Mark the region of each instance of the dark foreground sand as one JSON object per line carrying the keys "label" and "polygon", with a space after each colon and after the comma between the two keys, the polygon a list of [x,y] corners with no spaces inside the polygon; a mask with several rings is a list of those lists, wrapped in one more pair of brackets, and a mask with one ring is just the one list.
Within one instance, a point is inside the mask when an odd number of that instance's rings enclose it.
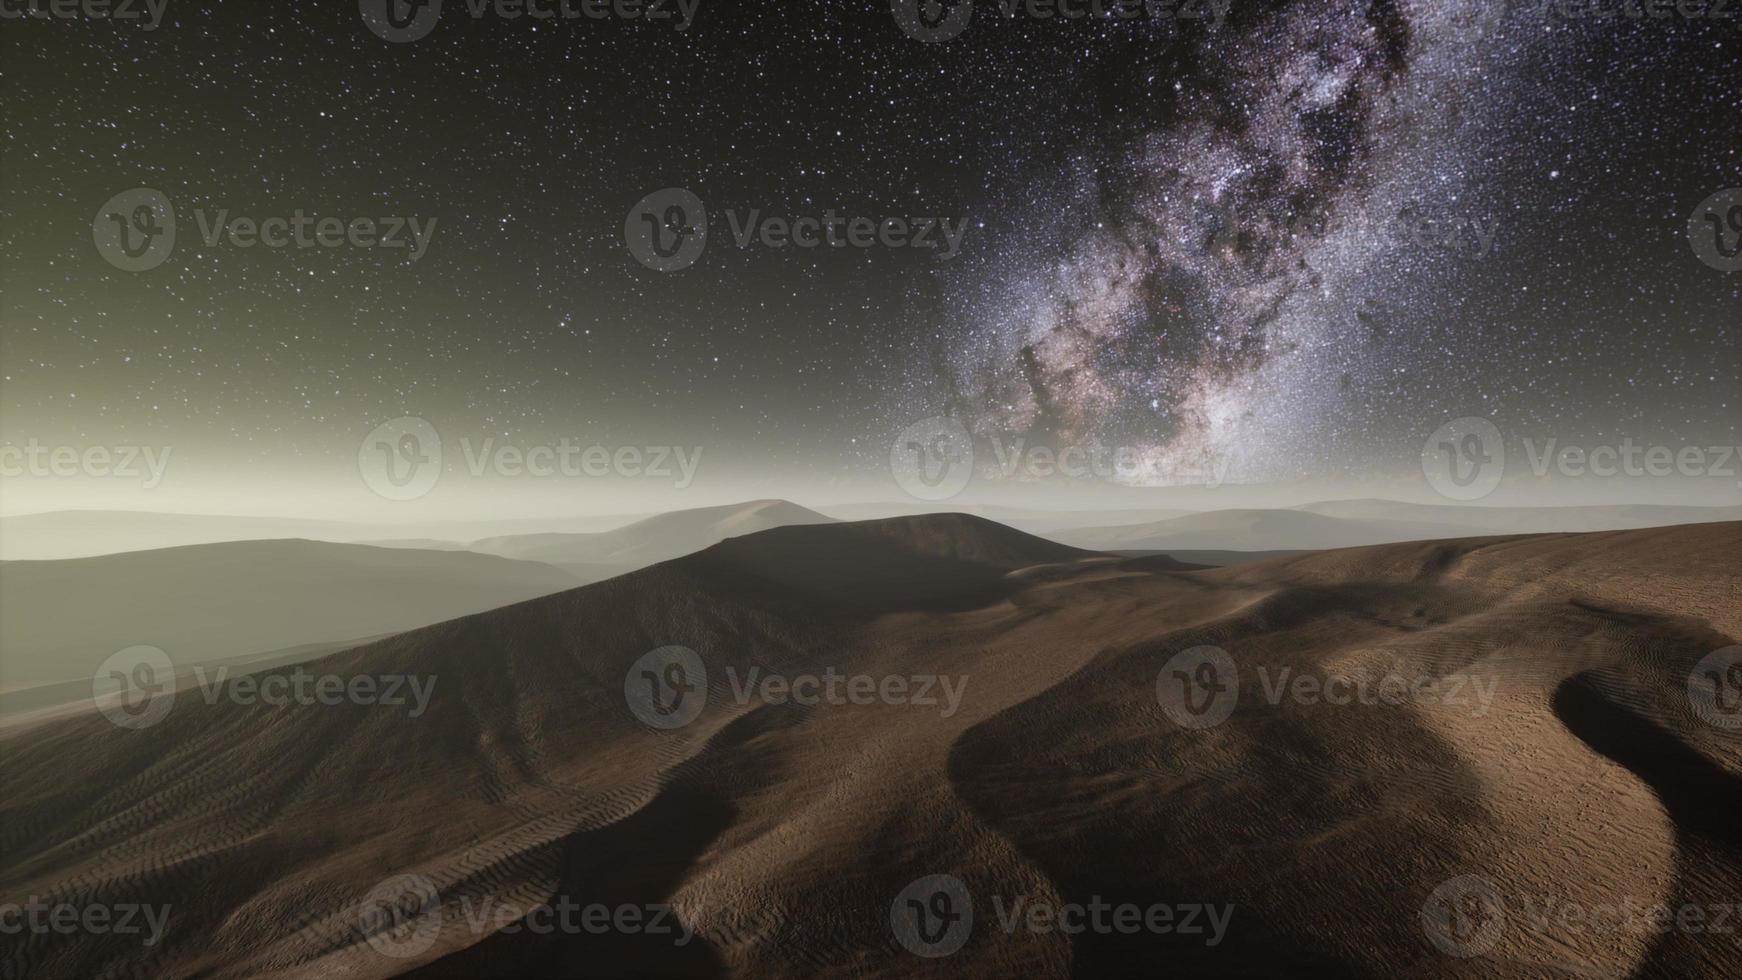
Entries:
{"label": "dark foreground sand", "polygon": [[[344,676],[413,675],[435,684],[425,712],[378,704],[255,704],[183,690],[161,723],[127,731],[92,712],[0,738],[0,928],[7,904],[167,908],[159,942],[107,929],[29,930],[0,937],[0,974],[7,977],[1016,976],[1742,976],[1742,880],[1742,733],[1696,715],[1688,691],[1696,663],[1742,638],[1742,524],[1388,545],[1199,571],[1164,559],[1092,557],[973,517],[947,516],[768,530],[617,579],[406,633],[304,666]],[[735,693],[753,667],[763,675],[945,676],[959,688],[953,712],[935,684],[932,703],[790,704]],[[674,644],[693,650],[707,671],[707,700],[686,726],[654,729],[631,713],[637,658]],[[1237,701],[1221,724],[1189,728],[1168,693],[1177,654],[1210,645],[1229,655]],[[637,910],[683,932],[534,930],[540,906]],[[1026,908],[1166,910],[1136,930],[1059,931],[1047,914],[1004,922],[1014,902]],[[1399,678],[1408,696],[1336,705],[1288,686],[1303,674],[1318,683]],[[929,875],[951,875],[973,906],[937,902],[935,889],[903,890]]]}

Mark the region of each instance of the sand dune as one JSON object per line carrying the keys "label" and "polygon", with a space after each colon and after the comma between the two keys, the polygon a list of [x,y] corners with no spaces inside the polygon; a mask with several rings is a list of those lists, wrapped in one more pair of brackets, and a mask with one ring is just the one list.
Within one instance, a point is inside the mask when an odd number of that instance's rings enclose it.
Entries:
{"label": "sand dune", "polygon": [[[168,903],[160,942],[109,934],[21,935],[0,961],[4,976],[300,977],[655,976],[1736,976],[1742,963],[1734,935],[1606,930],[1533,912],[1545,906],[1735,904],[1742,863],[1735,827],[1742,740],[1695,715],[1687,696],[1694,663],[1742,637],[1742,524],[1396,544],[1196,571],[1162,557],[1123,559],[1087,554],[973,517],[946,515],[772,529],[605,582],[403,633],[304,666],[344,678],[409,676],[434,686],[421,714],[383,703],[270,705],[182,690],[157,725],[123,731],[94,713],[0,740],[0,902]],[[1168,909],[1168,928],[1062,932],[1044,915],[1003,924],[1012,905]],[[868,702],[798,703],[749,684],[750,670],[790,680],[828,673],[902,683]],[[682,932],[537,930],[543,911],[568,907],[670,909]],[[1208,645],[1228,655],[1227,718],[1213,725],[1171,671]],[[1339,704],[1271,690],[1302,674],[1323,680],[1409,682],[1401,700]],[[951,876],[972,903],[971,915],[921,920],[937,903],[933,875]],[[390,930],[379,915],[383,897],[410,911]]]}

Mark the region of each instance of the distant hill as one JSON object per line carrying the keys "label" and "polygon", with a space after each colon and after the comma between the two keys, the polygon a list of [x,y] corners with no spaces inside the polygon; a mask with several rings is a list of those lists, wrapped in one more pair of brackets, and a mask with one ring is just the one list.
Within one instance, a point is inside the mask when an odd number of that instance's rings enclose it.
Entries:
{"label": "distant hill", "polygon": [[1468,536],[1469,528],[1417,521],[1347,519],[1298,510],[1221,510],[1135,525],[1081,528],[1054,532],[1048,536],[1066,544],[1102,551],[1248,551],[1265,552],[1312,550]]}
{"label": "distant hill", "polygon": [[[1197,509],[1162,507],[1102,509],[1051,509],[988,504],[960,504],[945,501],[951,510],[988,519],[1034,534],[1044,535],[1059,529],[1144,523],[1196,513]],[[861,521],[935,513],[940,504],[915,503],[853,503],[819,507],[822,512],[845,521]]]}
{"label": "distant hill", "polygon": [[650,517],[610,531],[581,534],[545,533],[491,537],[472,542],[469,547],[476,552],[555,565],[591,581],[694,553],[726,539],[778,527],[834,523],[834,519],[785,500],[759,500],[740,504],[675,511]]}
{"label": "distant hill", "polygon": [[435,552],[300,540],[267,540],[200,545],[58,561],[0,561],[0,688],[11,690],[65,681],[87,681],[104,658],[129,646],[161,647],[178,666],[401,631],[563,590],[578,584],[572,576],[550,566],[464,552]]}
{"label": "distant hill", "polygon": [[358,523],[273,517],[92,510],[70,510],[0,517],[0,560],[51,560],[224,542],[298,538],[343,543],[381,542],[384,546],[456,548],[463,542],[486,536],[539,531],[586,532],[618,527],[642,515],[582,515],[552,518],[522,518],[493,521],[390,523]]}
{"label": "distant hill", "polygon": [[1742,508],[1629,505],[1562,507],[1497,507],[1420,504],[1378,499],[1321,502],[1288,509],[1228,509],[1130,524],[1102,524],[1046,532],[1054,540],[1102,551],[1161,551],[1177,553],[1215,551],[1262,552],[1313,550],[1479,535],[1605,531],[1742,520]]}
{"label": "distant hill", "polygon": [[1742,520],[1742,506],[1716,507],[1661,505],[1599,505],[1552,507],[1517,507],[1420,504],[1380,499],[1360,499],[1318,502],[1293,509],[1338,518],[1368,521],[1375,520],[1455,525],[1466,529],[1465,533],[1537,533],[1605,531]]}

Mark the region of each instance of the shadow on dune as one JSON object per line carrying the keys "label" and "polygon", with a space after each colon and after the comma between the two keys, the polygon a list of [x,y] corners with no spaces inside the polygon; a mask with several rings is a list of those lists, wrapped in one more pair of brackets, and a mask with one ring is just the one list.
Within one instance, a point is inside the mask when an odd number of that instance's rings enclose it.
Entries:
{"label": "shadow on dune", "polygon": [[[1139,931],[1130,935],[1086,930],[1071,938],[1072,977],[1084,980],[1107,977],[1151,978],[1161,974],[1196,977],[1294,978],[1306,976],[1338,977],[1353,980],[1374,976],[1349,959],[1323,955],[1292,942],[1280,933],[1266,933],[1243,921],[1238,935],[1226,938],[1220,947],[1207,946],[1203,935],[1178,935]],[[1085,904],[1097,898],[1114,906],[1126,904],[1142,908],[1155,902],[1154,892],[1140,887],[1126,892],[1067,877],[1055,880],[1064,902]],[[1211,929],[1201,914],[1193,924],[1183,915],[1176,919],[1182,928]],[[1237,907],[1225,914],[1235,918],[1242,911]]]}
{"label": "shadow on dune", "polygon": [[[1711,887],[1725,880],[1742,880],[1742,779],[1730,774],[1665,729],[1610,699],[1601,689],[1591,672],[1571,677],[1556,689],[1551,705],[1558,719],[1593,750],[1624,767],[1654,791],[1675,826],[1678,874],[1669,900],[1672,907],[1727,905],[1735,901],[1734,893],[1720,893]],[[1634,974],[1637,978],[1681,977],[1701,973],[1699,935],[1673,928],[1659,938]],[[1714,874],[1714,865],[1729,872]]]}
{"label": "shadow on dune", "polygon": [[[641,908],[641,922],[651,922],[647,907],[665,902],[705,848],[729,825],[736,810],[712,794],[680,786],[671,787],[630,818],[602,829],[573,834],[561,844],[562,874],[550,904],[559,910],[569,903],[583,910],[591,906]],[[669,933],[569,930],[531,931],[527,919],[474,945],[405,975],[420,980],[471,980],[475,978],[548,977],[575,975],[577,971],[608,977],[724,977],[724,966],[708,943],[697,934],[686,938],[674,912],[662,919]],[[579,909],[568,918],[578,926],[588,921]]]}
{"label": "shadow on dune", "polygon": [[1630,770],[1656,792],[1681,833],[1703,839],[1742,855],[1742,780],[1730,774],[1659,726],[1610,700],[1595,686],[1588,672],[1565,681],[1556,691],[1552,706],[1562,722],[1593,749]]}
{"label": "shadow on dune", "polygon": [[[1419,903],[1410,874],[1350,874],[1349,868],[1409,868],[1413,850],[1434,850],[1455,865],[1466,851],[1442,825],[1475,826],[1487,820],[1478,786],[1449,745],[1406,715],[1329,714],[1308,708],[1246,709],[1212,732],[1186,732],[1150,708],[1157,671],[1201,627],[1108,655],[1055,687],[972,727],[951,748],[947,774],[960,799],[1050,881],[1062,904],[1179,909],[1207,902],[1231,913],[1226,934],[1216,944],[1200,913],[1196,931],[1089,929],[1069,936],[1072,977],[1365,977],[1391,975],[1422,954],[1413,916],[1393,913]],[[1368,598],[1366,590],[1300,589],[1215,625],[1234,637],[1320,619],[1341,606],[1325,596]],[[1414,591],[1401,588],[1398,609],[1412,609]],[[1399,772],[1432,774],[1426,781],[1396,780]],[[1362,921],[1340,923],[1338,909]],[[1255,682],[1245,696],[1259,700]]]}
{"label": "shadow on dune", "polygon": [[[740,816],[730,794],[769,785],[777,776],[770,759],[747,747],[772,731],[798,722],[804,713],[790,706],[746,712],[711,737],[704,751],[672,770],[672,779],[645,807],[611,826],[572,834],[560,843],[560,877],[549,904],[555,907],[639,907],[645,923],[651,906],[663,906],[692,872],[701,856]],[[725,966],[712,946],[698,934],[683,935],[696,924],[667,911],[662,919],[669,932],[576,929],[535,933],[521,920],[514,932],[505,930],[405,975],[420,980],[474,980],[478,978],[541,978],[582,975],[622,978],[710,978],[726,976]],[[576,910],[570,920],[584,926],[583,914]]]}

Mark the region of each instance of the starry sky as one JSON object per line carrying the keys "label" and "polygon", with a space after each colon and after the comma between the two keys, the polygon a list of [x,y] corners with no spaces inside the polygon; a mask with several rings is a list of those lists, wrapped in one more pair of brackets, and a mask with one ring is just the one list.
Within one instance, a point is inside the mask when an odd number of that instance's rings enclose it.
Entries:
{"label": "starry sky", "polygon": [[[1223,17],[1039,18],[981,0],[961,34],[931,43],[905,34],[888,0],[699,0],[692,21],[473,17],[455,0],[425,38],[397,44],[375,35],[354,4],[168,3],[163,23],[38,19],[0,21],[0,374],[0,443],[174,447],[166,481],[0,479],[7,514],[66,506],[332,514],[384,506],[357,477],[358,443],[381,422],[415,415],[453,441],[705,447],[693,487],[643,480],[448,480],[415,507],[452,514],[697,505],[757,495],[816,501],[900,498],[888,468],[894,433],[930,415],[956,418],[977,438],[1127,448],[1139,464],[1102,489],[1129,507],[1219,465],[1230,483],[1311,498],[1419,493],[1422,440],[1452,418],[1487,417],[1512,439],[1734,446],[1738,438],[1742,275],[1704,264],[1690,245],[1689,219],[1710,196],[1742,183],[1742,21],[1603,19],[1487,0],[1230,3]],[[753,210],[764,216],[938,217],[963,223],[960,249],[738,247],[731,221]],[[263,217],[433,218],[428,250],[209,246],[195,212]],[[675,273],[648,269],[624,246],[625,217],[646,194],[677,186],[705,201],[710,233],[700,260]],[[147,272],[118,270],[93,246],[93,217],[120,192],[158,189],[176,206],[176,249]],[[1737,502],[1736,480],[1638,483],[1603,490],[1622,499]],[[1562,480],[1537,502],[1581,502],[1583,489]]]}

